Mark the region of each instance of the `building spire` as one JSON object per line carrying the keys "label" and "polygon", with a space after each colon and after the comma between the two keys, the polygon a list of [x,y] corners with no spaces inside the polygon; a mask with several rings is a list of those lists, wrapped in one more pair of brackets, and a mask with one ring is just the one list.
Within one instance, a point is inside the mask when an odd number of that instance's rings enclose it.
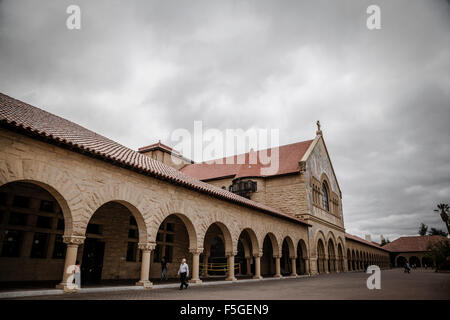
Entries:
{"label": "building spire", "polygon": [[317,128],[316,135],[322,135],[321,126],[320,122],[318,119],[316,123],[317,124]]}

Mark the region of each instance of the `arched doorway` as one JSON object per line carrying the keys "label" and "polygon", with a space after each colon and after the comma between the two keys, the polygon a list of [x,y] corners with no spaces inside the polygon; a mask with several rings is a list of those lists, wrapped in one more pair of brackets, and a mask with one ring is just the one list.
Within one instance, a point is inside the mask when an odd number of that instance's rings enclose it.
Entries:
{"label": "arched doorway", "polygon": [[421,267],[421,263],[420,259],[416,256],[411,256],[409,260],[410,265],[412,268]]}
{"label": "arched doorway", "polygon": [[429,257],[426,256],[422,258],[422,267],[427,268],[432,267],[434,266],[433,259]]}
{"label": "arched doorway", "polygon": [[83,286],[112,284],[110,285],[125,284],[134,285],[140,276],[142,256],[139,247],[139,241],[147,231],[143,226],[143,218],[135,207],[124,201],[118,200],[116,201],[109,201],[98,208],[91,217],[85,231],[86,238],[83,245],[78,250],[77,260],[81,263],[81,282]]}
{"label": "arched doorway", "polygon": [[258,244],[256,236],[253,230],[249,229],[244,229],[241,233],[239,237],[238,244],[238,253],[236,258],[236,262],[239,266],[238,276],[243,277],[250,277],[255,274],[255,264],[254,253],[259,253]]}
{"label": "arched doorway", "polygon": [[356,254],[354,250],[352,250],[352,270],[355,270],[353,271],[357,270],[356,265]]}
{"label": "arched doorway", "polygon": [[261,264],[261,272],[263,276],[268,277],[276,275],[276,265],[275,256],[279,254],[278,244],[275,237],[272,233],[268,233],[265,237],[263,241],[263,254]]}
{"label": "arched doorway", "polygon": [[336,257],[333,240],[331,239],[329,239],[328,244],[328,268],[329,272],[336,272]]}
{"label": "arched doorway", "polygon": [[347,263],[348,267],[347,265],[349,271],[353,270],[352,265],[352,258],[351,254],[350,249],[347,249]]}
{"label": "arched doorway", "polygon": [[338,270],[336,271],[343,272],[344,272],[344,263],[343,250],[341,245],[339,242],[338,247]]}
{"label": "arched doorway", "polygon": [[[226,276],[229,278],[230,272],[230,268],[234,268],[230,277],[234,279],[234,273],[237,273],[238,269],[238,264],[236,264],[235,257],[228,254],[233,252],[230,232],[225,225],[219,222],[211,224],[205,233],[204,242],[204,254],[208,255],[208,277],[223,278]],[[233,261],[229,261],[228,257],[232,257]]]}
{"label": "arched doorway", "polygon": [[66,246],[63,240],[66,221],[62,207],[66,203],[61,203],[62,197],[50,187],[43,184],[25,181],[6,183],[0,187],[0,281],[2,288],[41,287],[54,288],[61,280],[65,262]]}
{"label": "arched doorway", "polygon": [[321,239],[319,239],[317,243],[317,267],[318,273],[324,273],[326,272],[325,265],[326,261],[325,256],[325,248],[323,243]]}
{"label": "arched doorway", "polygon": [[280,270],[282,275],[292,275],[296,274],[293,269],[292,262],[292,258],[296,256],[295,255],[294,245],[291,238],[287,236],[287,237],[284,238],[282,245],[282,254],[280,264]]}
{"label": "arched doorway", "polygon": [[399,267],[404,267],[406,265],[407,259],[403,256],[399,256],[398,258],[397,256],[396,262],[396,266]]}
{"label": "arched doorway", "polygon": [[166,276],[168,280],[175,280],[177,276],[178,268],[183,258],[187,261],[192,270],[192,255],[189,249],[196,246],[196,236],[192,224],[188,219],[188,218],[180,214],[171,214],[162,221],[158,228],[157,234],[155,239],[156,245],[151,258],[150,277],[153,282],[158,282],[161,280],[162,272],[162,262],[164,258],[166,262]]}
{"label": "arched doorway", "polygon": [[308,257],[307,249],[306,244],[303,240],[299,240],[297,247],[297,273],[301,275],[304,274],[308,274],[309,272],[309,266],[307,265]]}

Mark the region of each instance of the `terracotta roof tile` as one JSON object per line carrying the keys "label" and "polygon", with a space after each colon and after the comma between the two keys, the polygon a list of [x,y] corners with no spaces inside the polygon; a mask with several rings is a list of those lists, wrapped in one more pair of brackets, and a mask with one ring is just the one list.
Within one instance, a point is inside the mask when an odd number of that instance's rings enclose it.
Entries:
{"label": "terracotta roof tile", "polygon": [[[234,178],[251,177],[264,177],[280,175],[299,172],[299,163],[311,144],[313,140],[304,141],[278,147],[279,157],[279,168],[275,173],[268,175],[264,175],[260,169],[271,166],[264,163],[267,161],[260,161],[267,155],[269,158],[273,153],[274,148],[255,151],[251,151],[244,154],[214,160],[214,161],[188,165],[182,168],[181,171],[186,174],[201,180],[209,180],[217,178],[230,177]],[[252,159],[257,159],[257,163],[250,163],[255,161]],[[255,153],[250,157],[251,152]],[[241,161],[238,160],[240,157]]]}
{"label": "terracotta roof tile", "polygon": [[429,243],[435,243],[444,240],[450,241],[448,238],[438,235],[427,235],[425,236],[413,236],[401,237],[385,245],[384,247],[392,252],[415,252],[428,251],[427,247]]}
{"label": "terracotta roof tile", "polygon": [[350,233],[345,233],[346,240],[347,239],[348,239],[362,243],[385,251],[390,251],[385,247],[387,246],[382,246],[374,242],[366,240],[357,236],[349,234]]}
{"label": "terracotta roof tile", "polygon": [[123,165],[130,169],[139,170],[143,173],[161,179],[231,202],[248,207],[282,218],[298,223],[309,225],[306,222],[277,210],[200,181],[158,161],[137,152],[72,122],[8,96],[0,93],[0,119],[1,125],[7,128],[29,133],[34,137],[43,139],[70,148],[75,151],[98,156],[104,160]]}

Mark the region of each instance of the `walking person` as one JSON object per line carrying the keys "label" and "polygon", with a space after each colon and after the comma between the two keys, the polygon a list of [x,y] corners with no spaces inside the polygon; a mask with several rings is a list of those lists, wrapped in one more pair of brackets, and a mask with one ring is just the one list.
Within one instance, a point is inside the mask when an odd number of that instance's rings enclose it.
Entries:
{"label": "walking person", "polygon": [[161,276],[161,280],[167,280],[167,261],[165,256],[164,256],[161,261],[161,272],[162,272]]}
{"label": "walking person", "polygon": [[180,276],[180,282],[181,282],[180,286],[180,290],[184,289],[183,288],[184,285],[187,290],[188,287],[187,278],[189,275],[189,268],[185,258],[183,258],[178,271],[178,275]]}
{"label": "walking person", "polygon": [[410,273],[411,268],[408,262],[406,262],[405,265],[405,271],[403,272],[407,273]]}
{"label": "walking person", "polygon": [[77,259],[75,266],[74,272],[75,284],[78,288],[81,288],[81,270],[79,261]]}

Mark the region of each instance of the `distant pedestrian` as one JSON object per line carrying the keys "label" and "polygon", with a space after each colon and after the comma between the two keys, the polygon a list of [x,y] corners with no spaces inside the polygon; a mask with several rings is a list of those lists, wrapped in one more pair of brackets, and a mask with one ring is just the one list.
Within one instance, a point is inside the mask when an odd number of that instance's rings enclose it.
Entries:
{"label": "distant pedestrian", "polygon": [[167,261],[165,256],[164,256],[161,261],[161,272],[162,272],[161,276],[161,280],[167,280]]}
{"label": "distant pedestrian", "polygon": [[81,288],[81,270],[79,261],[77,259],[75,266],[74,275],[75,281],[75,285],[79,288]]}
{"label": "distant pedestrian", "polygon": [[411,268],[408,262],[405,263],[405,268],[404,272],[406,273],[410,273]]}
{"label": "distant pedestrian", "polygon": [[189,275],[189,268],[185,258],[183,258],[178,271],[178,275],[180,276],[180,282],[181,282],[180,286],[180,290],[184,289],[183,288],[184,285],[187,290],[188,287],[187,278]]}

